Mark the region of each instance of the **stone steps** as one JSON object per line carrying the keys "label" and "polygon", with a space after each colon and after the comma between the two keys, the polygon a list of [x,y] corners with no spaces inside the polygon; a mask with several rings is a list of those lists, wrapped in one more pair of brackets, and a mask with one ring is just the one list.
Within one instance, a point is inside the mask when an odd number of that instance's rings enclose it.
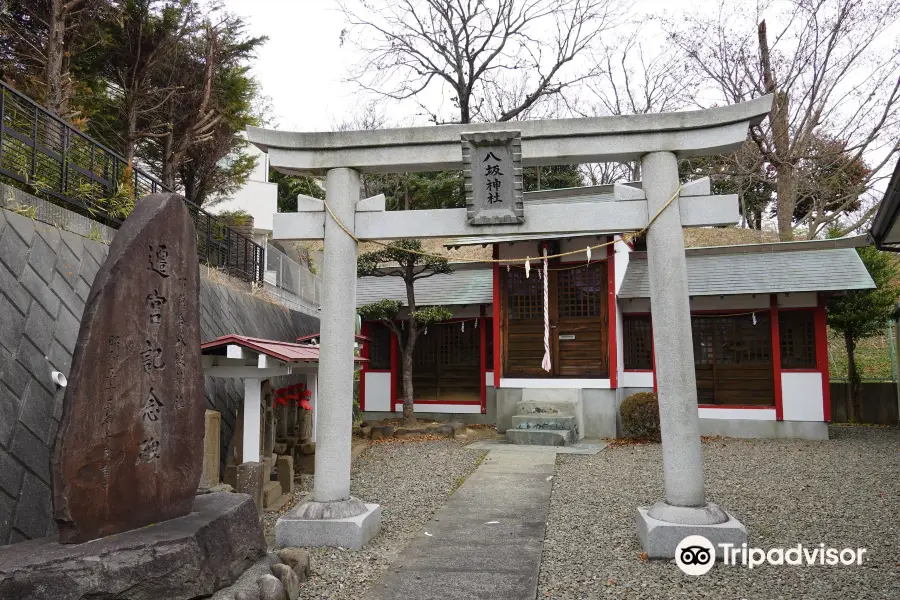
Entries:
{"label": "stone steps", "polygon": [[577,420],[575,416],[564,416],[562,415],[544,416],[540,414],[530,414],[526,415],[514,415],[512,418],[512,429],[530,430],[528,429],[547,430],[568,430],[577,431]]}
{"label": "stone steps", "polygon": [[526,445],[562,446],[566,446],[574,442],[575,438],[573,430],[569,429],[560,430],[548,429],[506,429],[506,439],[508,443]]}

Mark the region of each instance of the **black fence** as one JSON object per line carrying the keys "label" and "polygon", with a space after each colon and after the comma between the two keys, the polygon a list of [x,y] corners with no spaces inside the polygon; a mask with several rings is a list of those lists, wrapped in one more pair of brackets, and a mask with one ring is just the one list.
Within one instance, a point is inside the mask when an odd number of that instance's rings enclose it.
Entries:
{"label": "black fence", "polygon": [[[128,169],[124,158],[54,115],[30,99],[4,83],[0,81],[0,177],[26,187],[28,191],[51,202],[115,228],[119,227],[138,199],[148,194],[171,191],[154,177],[138,168]],[[262,247],[229,227],[225,222],[185,199],[186,205],[193,218],[198,237],[199,261],[250,282],[262,281],[264,256]]]}

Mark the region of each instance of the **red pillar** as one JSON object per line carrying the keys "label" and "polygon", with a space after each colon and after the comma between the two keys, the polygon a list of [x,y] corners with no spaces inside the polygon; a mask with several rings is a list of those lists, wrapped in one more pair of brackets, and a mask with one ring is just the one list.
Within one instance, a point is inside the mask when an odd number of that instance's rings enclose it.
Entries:
{"label": "red pillar", "polygon": [[[359,396],[360,410],[365,412],[365,388],[366,374],[369,368],[369,364],[366,360],[362,364],[359,376]],[[360,357],[367,359],[370,357],[370,349],[371,341],[361,342]],[[362,322],[360,334],[365,337],[369,337],[371,328],[369,322]]]}
{"label": "red pillar", "polygon": [[[615,250],[614,243],[607,246],[608,299],[607,312],[608,310],[608,348],[609,358],[608,362],[609,368],[610,387],[615,390],[618,386],[617,381],[617,309],[615,283]],[[610,235],[610,240],[615,239]]]}
{"label": "red pillar", "polygon": [[[501,304],[500,281],[499,270],[501,266],[497,263],[493,263],[493,349],[494,353],[493,360],[494,388],[499,390],[502,366],[501,347],[502,343],[501,334]],[[493,257],[495,260],[499,258],[499,245],[493,244]]]}
{"label": "red pillar", "polygon": [[774,387],[776,415],[776,420],[783,421],[783,410],[780,345],[779,313],[778,308],[777,294],[771,294],[770,299],[770,316],[772,352],[771,351],[773,369]]}
{"label": "red pillar", "polygon": [[827,343],[826,305],[827,299],[821,294],[819,294],[817,307],[815,312],[814,321],[816,348],[816,365],[822,377],[823,405],[824,422],[831,422],[830,380],[829,365]]}

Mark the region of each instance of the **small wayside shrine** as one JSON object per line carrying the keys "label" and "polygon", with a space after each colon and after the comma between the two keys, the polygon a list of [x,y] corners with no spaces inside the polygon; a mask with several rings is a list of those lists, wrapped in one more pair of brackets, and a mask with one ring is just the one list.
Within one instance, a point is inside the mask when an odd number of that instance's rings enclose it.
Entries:
{"label": "small wayside shrine", "polygon": [[[760,123],[771,111],[771,95],[744,103],[708,110],[651,115],[456,125],[352,132],[300,133],[248,128],[249,140],[269,155],[270,165],[287,174],[326,175],[326,201],[300,198],[297,212],[275,215],[274,238],[282,240],[325,240],[315,489],[311,498],[278,524],[292,528],[296,545],[358,546],[379,531],[380,508],[350,497],[350,451],[357,244],[359,240],[509,236],[554,237],[563,234],[629,235],[645,231],[656,380],[659,396],[665,479],[665,498],[650,507],[636,508],[637,532],[649,557],[673,557],[677,543],[689,534],[702,534],[714,543],[742,544],[748,538],[744,526],[734,517],[705,498],[683,227],[730,225],[739,220],[737,195],[711,195],[708,181],[679,182],[677,162],[680,158],[714,155],[735,151],[745,141],[749,127]],[[579,192],[532,203],[524,200],[521,169],[535,166],[640,160],[643,174],[643,188],[626,190],[612,199]],[[384,197],[360,198],[360,173],[462,170],[466,186],[466,208],[386,212]],[[556,257],[547,246],[528,260],[527,268],[539,270]],[[545,329],[540,368],[553,368],[549,336]]]}
{"label": "small wayside shrine", "polygon": [[[275,509],[283,505],[293,490],[295,466],[304,473],[314,464],[316,439],[315,416],[317,403],[319,348],[314,342],[320,334],[301,337],[294,343],[229,334],[201,344],[203,372],[205,376],[243,379],[244,392],[232,441],[228,450],[223,482],[254,498],[258,511]],[[204,465],[204,477],[200,485],[212,488],[218,484],[219,464],[219,450],[216,442],[209,458],[211,465]],[[275,378],[289,376],[302,381],[285,387],[274,387]],[[218,424],[212,428],[211,439],[218,442]],[[353,359],[358,366],[367,360],[357,356]]]}

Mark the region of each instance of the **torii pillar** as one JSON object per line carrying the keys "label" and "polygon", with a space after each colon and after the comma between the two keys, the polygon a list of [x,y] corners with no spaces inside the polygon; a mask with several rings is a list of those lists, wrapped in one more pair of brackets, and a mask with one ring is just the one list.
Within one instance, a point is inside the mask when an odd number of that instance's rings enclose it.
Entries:
{"label": "torii pillar", "polygon": [[[678,542],[690,535],[701,535],[714,544],[729,543],[739,546],[747,540],[747,533],[742,524],[715,504],[706,502],[699,422],[698,405],[685,252],[679,200],[677,196],[647,231],[647,252],[652,324],[663,455],[665,499],[648,508],[637,508],[638,534],[645,552],[652,558],[672,558]],[[677,159],[672,152],[653,152],[642,157],[643,186],[649,215],[656,215],[677,191],[679,185]]]}
{"label": "torii pillar", "polygon": [[360,194],[360,174],[351,168],[332,168],[326,174],[326,200],[340,224],[330,215],[324,221],[323,295],[327,309],[322,311],[318,379],[318,395],[322,400],[316,408],[316,447],[314,488],[311,498],[276,522],[276,546],[281,547],[302,547],[327,546],[359,549],[380,531],[381,509],[378,504],[368,504],[350,496],[350,490],[355,332],[357,243],[342,226],[352,231],[355,225],[356,209]]}

